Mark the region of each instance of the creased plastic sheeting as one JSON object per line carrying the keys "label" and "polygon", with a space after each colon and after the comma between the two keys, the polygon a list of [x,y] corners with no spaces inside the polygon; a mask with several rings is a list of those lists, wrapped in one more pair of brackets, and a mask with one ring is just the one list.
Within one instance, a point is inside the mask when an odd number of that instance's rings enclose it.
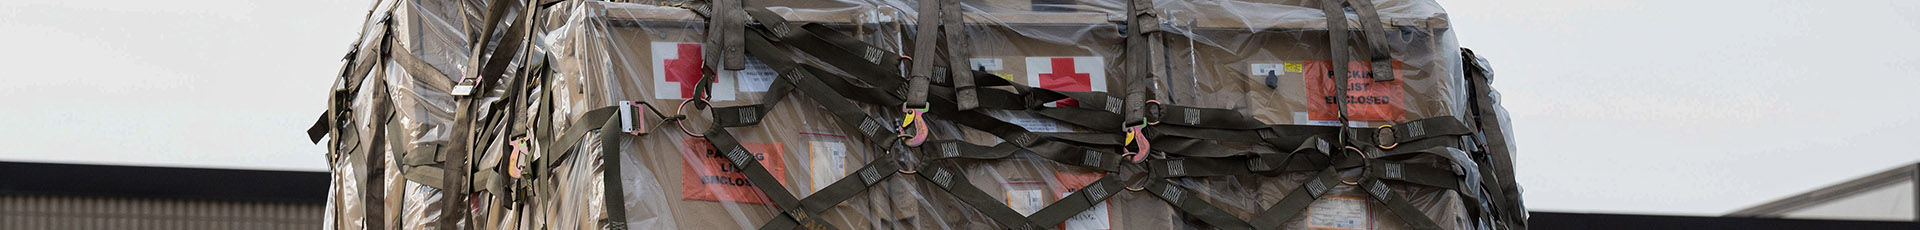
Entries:
{"label": "creased plastic sheeting", "polygon": [[[1396,81],[1379,82],[1351,77],[1368,75],[1364,39],[1350,42],[1350,78],[1326,79],[1331,66],[1325,16],[1317,1],[1158,1],[1155,9],[1162,18],[1172,67],[1168,84],[1169,103],[1198,107],[1235,109],[1270,124],[1336,125],[1339,121],[1332,99],[1334,84],[1347,83],[1358,87],[1349,93],[1351,125],[1368,127],[1440,116],[1466,117],[1467,95],[1456,44],[1444,13],[1431,0],[1397,1],[1377,0],[1381,21],[1386,24],[1384,40],[1390,45]],[[1346,17],[1354,39],[1363,37],[1357,15],[1349,13]]]}
{"label": "creased plastic sheeting", "polygon": [[[1332,64],[1325,16],[1318,1],[1295,0],[1291,1],[1156,1],[1152,11],[1161,18],[1169,64],[1164,102],[1177,105],[1237,110],[1266,124],[1341,126],[1332,95],[1335,84],[1349,84],[1351,95],[1365,100],[1350,100],[1351,126],[1368,127],[1439,116],[1467,117],[1467,92],[1456,45],[1444,12],[1433,1],[1374,1],[1385,27],[1386,39],[1393,58],[1395,81],[1377,82],[1365,78],[1369,65],[1364,40],[1350,41],[1349,77],[1329,80]],[[1177,179],[1178,184],[1200,193],[1202,197],[1236,217],[1248,220],[1312,178],[1312,172],[1293,172],[1274,177],[1254,175]],[[1365,209],[1341,215],[1303,211],[1282,225],[1287,229],[1325,228],[1311,223],[1313,218],[1331,218],[1360,224],[1361,229],[1408,229],[1403,221],[1354,186],[1338,185],[1313,205]],[[1465,209],[1466,204],[1457,192],[1436,188],[1389,182],[1389,186],[1441,227],[1449,229],[1474,229]],[[1354,39],[1363,39],[1357,14],[1347,14],[1347,23]],[[1449,162],[1422,156],[1412,162]],[[1436,168],[1453,168],[1447,163],[1425,163]],[[1357,175],[1357,169],[1342,172],[1346,179]],[[1189,221],[1194,225],[1205,226],[1205,222]]]}
{"label": "creased plastic sheeting", "polygon": [[[547,34],[547,43],[554,57],[554,79],[543,86],[555,92],[554,120],[545,126],[560,128],[571,126],[587,110],[615,105],[617,101],[643,101],[668,114],[692,94],[689,86],[699,78],[699,64],[704,45],[706,22],[686,9],[644,4],[585,2],[568,12],[568,23]],[[778,216],[777,209],[731,165],[722,163],[702,140],[689,137],[673,124],[656,124],[662,127],[645,136],[622,136],[620,180],[628,216],[622,217],[630,227],[649,229],[754,229]],[[788,193],[804,197],[825,183],[816,183],[817,178],[830,182],[846,176],[880,154],[856,134],[845,132],[842,125],[809,98],[795,93],[774,106],[760,124],[730,129],[782,182]],[[746,70],[720,72],[712,97],[714,106],[733,106],[763,103],[764,92],[776,74],[766,67],[750,62]],[[817,216],[842,229],[877,229],[882,223],[876,215],[888,215],[883,194],[869,191]],[[872,19],[873,7],[815,9],[794,7],[776,7],[771,10],[797,23],[810,21],[842,26]],[[555,220],[588,224],[605,217],[600,212],[547,211],[560,213]],[[706,112],[690,110],[685,125],[697,133],[711,126]],[[564,178],[581,178],[584,184],[600,183],[598,176],[560,175]],[[561,159],[598,161],[598,155],[576,154]],[[597,147],[575,146],[576,153],[595,152]],[[582,209],[590,206],[568,206],[564,201],[555,207]],[[564,229],[571,224],[554,224]]]}
{"label": "creased plastic sheeting", "polygon": [[359,183],[354,178],[356,171],[352,165],[346,160],[337,160],[332,164],[331,183],[329,194],[326,221],[327,229],[365,229],[363,205]]}

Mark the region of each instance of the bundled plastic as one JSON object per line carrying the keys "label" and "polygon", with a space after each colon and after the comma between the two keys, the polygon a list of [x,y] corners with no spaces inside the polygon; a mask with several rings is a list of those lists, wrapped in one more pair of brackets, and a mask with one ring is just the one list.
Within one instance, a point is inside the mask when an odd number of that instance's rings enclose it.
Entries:
{"label": "bundled plastic", "polygon": [[1120,0],[1034,1],[998,0],[621,1],[387,1],[377,2],[342,72],[329,108],[310,135],[328,136],[334,177],[329,199],[328,228],[348,229],[1273,229],[1525,229],[1525,215],[1513,177],[1510,130],[1492,89],[1486,62],[1456,46],[1445,11],[1431,0],[1259,0],[1235,1]]}

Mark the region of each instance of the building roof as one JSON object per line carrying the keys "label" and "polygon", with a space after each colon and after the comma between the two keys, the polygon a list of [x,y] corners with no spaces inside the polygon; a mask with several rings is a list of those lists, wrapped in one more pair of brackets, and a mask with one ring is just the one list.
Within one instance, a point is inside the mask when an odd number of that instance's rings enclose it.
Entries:
{"label": "building roof", "polygon": [[0,162],[0,195],[52,195],[232,201],[269,202],[324,203],[329,185],[329,174],[324,172],[313,172],[129,166],[16,162]]}
{"label": "building roof", "polygon": [[[1828,203],[1862,194],[1880,188],[1899,183],[1920,181],[1920,164],[1908,164],[1900,167],[1822,188],[1732,212],[1724,216],[1732,217],[1781,218],[1793,212],[1817,205]],[[1920,207],[1920,200],[1908,200],[1915,203],[1915,207]],[[1914,191],[1920,191],[1920,187],[1916,187]],[[1920,216],[1915,218],[1920,221]]]}

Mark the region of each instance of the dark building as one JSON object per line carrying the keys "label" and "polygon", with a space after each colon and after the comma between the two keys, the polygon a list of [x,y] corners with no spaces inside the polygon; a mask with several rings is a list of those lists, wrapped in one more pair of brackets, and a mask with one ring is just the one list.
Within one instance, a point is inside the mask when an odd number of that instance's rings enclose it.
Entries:
{"label": "dark building", "polygon": [[0,162],[0,229],[319,229],[323,227],[328,177],[326,172],[308,172],[183,168]]}

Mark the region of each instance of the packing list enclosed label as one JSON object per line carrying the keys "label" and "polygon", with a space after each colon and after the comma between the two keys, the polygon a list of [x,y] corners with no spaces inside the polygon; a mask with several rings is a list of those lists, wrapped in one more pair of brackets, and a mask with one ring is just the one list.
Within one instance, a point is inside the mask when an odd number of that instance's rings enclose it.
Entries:
{"label": "packing list enclosed label", "polygon": [[[703,138],[686,138],[682,149],[683,161],[682,173],[683,199],[690,200],[736,202],[767,205],[771,203],[766,197],[745,175],[745,169],[734,166],[725,153],[716,150]],[[752,157],[782,184],[786,184],[786,170],[782,154],[783,148],[780,143],[752,143],[744,142],[740,144],[751,153]]]}
{"label": "packing list enclosed label", "polygon": [[[1346,100],[1349,119],[1353,121],[1380,121],[1397,122],[1402,121],[1406,108],[1405,93],[1402,88],[1402,75],[1397,71],[1389,71],[1395,75],[1393,81],[1374,81],[1371,75],[1370,63],[1359,61],[1349,62],[1347,76],[1341,77],[1337,81],[1333,79],[1332,61],[1304,61],[1305,83],[1306,91],[1313,102],[1310,103],[1308,118],[1315,121],[1339,121],[1339,101]],[[1348,93],[1344,99],[1336,98],[1339,85],[1348,88]],[[1393,62],[1394,66],[1400,66],[1401,62]]]}

